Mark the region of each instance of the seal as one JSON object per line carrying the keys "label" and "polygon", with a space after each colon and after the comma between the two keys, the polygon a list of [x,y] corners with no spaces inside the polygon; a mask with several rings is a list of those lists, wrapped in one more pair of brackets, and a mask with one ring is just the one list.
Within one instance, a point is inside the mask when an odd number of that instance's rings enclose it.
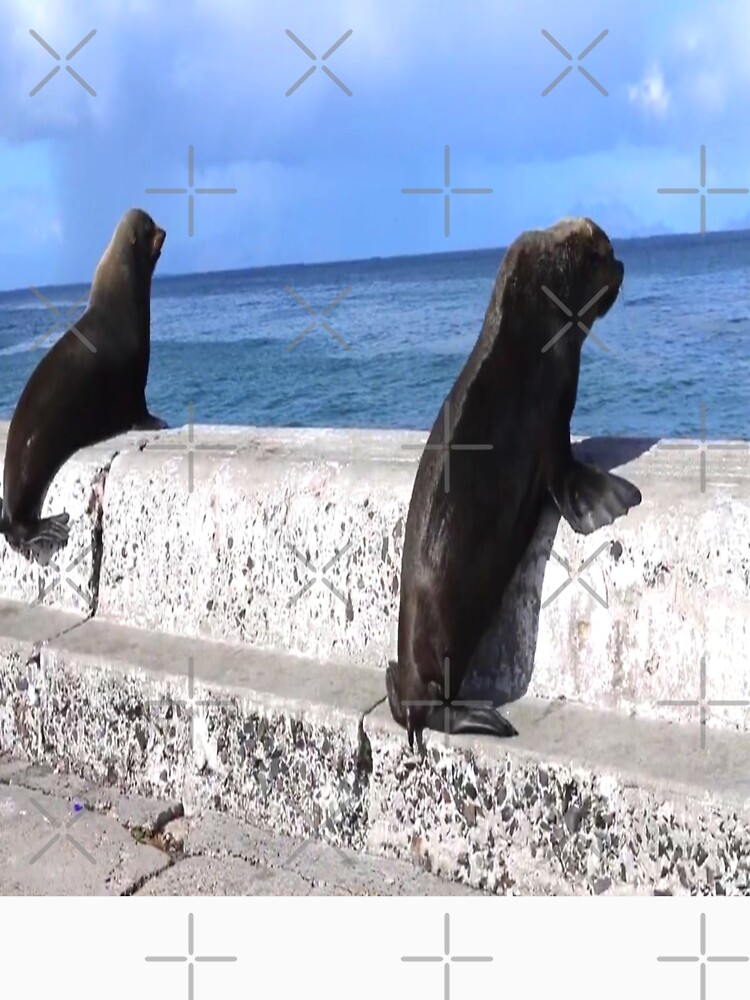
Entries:
{"label": "seal", "polygon": [[[459,733],[483,733],[502,737],[516,735],[515,727],[494,708],[456,702],[471,657],[499,609],[502,596],[533,536],[546,503],[552,502],[574,531],[586,535],[610,523],[641,502],[641,492],[628,480],[573,459],[570,437],[570,422],[577,396],[581,348],[594,320],[605,315],[617,298],[625,273],[605,232],[589,218],[564,219],[546,229],[525,232],[509,247],[499,269],[478,341],[438,413],[419,463],[407,516],[402,563],[397,660],[388,662],[386,688],[392,716],[407,731],[410,748],[416,735],[421,748],[423,728]],[[567,324],[555,297],[581,322]]]}
{"label": "seal", "polygon": [[155,430],[167,428],[166,422],[148,412],[145,394],[150,355],[150,300],[152,276],[167,235],[146,212],[134,208],[123,215],[95,271],[87,309],[81,318],[50,348],[30,376],[11,419],[6,446],[0,520],[0,531],[14,549],[29,557],[39,555],[41,547],[61,548],[68,539],[68,512],[41,519],[41,510],[51,481],[66,461],[78,450],[129,430]]}

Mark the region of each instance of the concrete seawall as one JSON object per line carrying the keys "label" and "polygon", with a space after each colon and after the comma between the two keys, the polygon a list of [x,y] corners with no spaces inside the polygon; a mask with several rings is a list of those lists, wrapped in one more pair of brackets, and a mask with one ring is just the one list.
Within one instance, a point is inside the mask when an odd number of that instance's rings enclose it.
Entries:
{"label": "concrete seawall", "polygon": [[[382,704],[384,662],[395,655],[403,529],[424,433],[196,427],[158,434],[127,435],[78,454],[56,476],[44,512],[70,511],[72,539],[50,566],[41,567],[0,546],[1,641],[0,748],[103,776],[129,790],[182,796],[299,832],[327,833],[340,843],[418,859],[439,873],[497,890],[603,889],[615,885],[713,885],[720,875],[703,878],[688,865],[690,837],[715,838],[717,858],[750,841],[745,802],[750,795],[750,679],[745,658],[750,628],[750,445],[717,441],[701,452],[698,443],[592,438],[575,445],[579,456],[632,479],[643,492],[643,504],[610,527],[583,539],[549,511],[507,594],[495,625],[477,653],[468,693],[505,702],[522,736],[508,743],[432,740],[429,759],[416,768]],[[234,722],[212,703],[202,717],[203,748],[196,752],[181,725],[165,749],[161,703],[178,704],[175,686],[190,670],[212,698],[231,704]],[[678,796],[681,866],[622,860],[625,842],[646,843],[655,860],[664,854],[663,829],[642,827]],[[589,824],[592,839],[604,814],[618,830],[591,855],[568,842]],[[547,811],[559,812],[570,856],[563,864]],[[438,783],[447,781],[452,807],[434,804]],[[699,728],[699,699],[730,704],[704,706],[710,737]],[[736,818],[731,850],[726,844],[726,809]],[[580,820],[571,831],[571,795],[580,797]]]}

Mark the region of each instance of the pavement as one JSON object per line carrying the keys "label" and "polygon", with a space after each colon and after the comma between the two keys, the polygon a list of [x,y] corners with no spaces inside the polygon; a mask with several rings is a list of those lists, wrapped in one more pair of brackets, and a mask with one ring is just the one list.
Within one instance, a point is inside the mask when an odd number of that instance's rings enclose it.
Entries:
{"label": "pavement", "polygon": [[88,785],[76,776],[55,773],[51,767],[34,765],[2,755],[0,759],[0,894],[8,896],[69,895],[210,896],[413,895],[423,896],[484,895],[467,887],[432,876],[409,863],[339,848],[320,840],[293,838],[245,824],[219,813],[206,812],[193,818],[186,817],[181,803],[118,794],[105,787]]}

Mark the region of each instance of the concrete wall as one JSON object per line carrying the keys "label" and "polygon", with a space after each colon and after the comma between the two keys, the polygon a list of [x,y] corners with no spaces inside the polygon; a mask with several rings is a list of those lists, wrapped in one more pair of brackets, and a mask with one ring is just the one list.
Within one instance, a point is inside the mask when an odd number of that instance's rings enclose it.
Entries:
{"label": "concrete wall", "polygon": [[[174,634],[290,651],[320,661],[382,668],[395,651],[404,520],[425,433],[197,427],[158,434],[129,435],[78,454],[55,477],[44,512],[70,511],[72,526],[70,543],[49,566],[39,567],[0,545],[0,597],[95,615],[98,619]],[[612,526],[584,539],[548,513],[507,594],[496,625],[477,655],[470,691],[507,700],[527,692],[543,698],[565,698],[640,715],[697,721],[698,706],[659,706],[659,700],[701,698],[701,659],[705,664],[705,699],[750,702],[750,674],[745,667],[750,613],[750,448],[746,443],[715,443],[701,455],[697,443],[590,438],[576,446],[580,455],[633,480],[643,492],[643,505]],[[711,706],[708,723],[747,729],[750,714],[746,705]],[[588,560],[579,580],[570,581],[562,559],[574,570]]]}

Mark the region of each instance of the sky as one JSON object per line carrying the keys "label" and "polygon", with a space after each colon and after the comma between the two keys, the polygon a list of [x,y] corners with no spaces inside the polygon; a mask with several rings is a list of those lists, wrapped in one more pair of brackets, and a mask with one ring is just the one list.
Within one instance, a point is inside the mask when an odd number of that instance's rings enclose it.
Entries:
{"label": "sky", "polygon": [[[706,188],[750,188],[750,2],[737,0],[584,0],[273,0],[2,0],[0,7],[0,290],[88,281],[120,217],[130,206],[145,208],[168,233],[158,273],[171,274],[505,246],[525,229],[549,225],[563,215],[588,214],[613,237],[700,231],[699,194],[658,194],[659,187],[700,188],[701,145],[706,147]],[[707,194],[708,230],[750,227],[750,194]],[[447,237],[442,194],[403,194],[403,188],[444,188],[445,146],[450,154],[450,188],[492,189],[490,194],[452,194]],[[232,194],[195,194],[193,233],[189,233],[188,194],[146,193],[149,188],[188,188],[188,150],[194,149],[194,189],[237,189]],[[35,31],[60,57],[59,63],[30,32]]]}

